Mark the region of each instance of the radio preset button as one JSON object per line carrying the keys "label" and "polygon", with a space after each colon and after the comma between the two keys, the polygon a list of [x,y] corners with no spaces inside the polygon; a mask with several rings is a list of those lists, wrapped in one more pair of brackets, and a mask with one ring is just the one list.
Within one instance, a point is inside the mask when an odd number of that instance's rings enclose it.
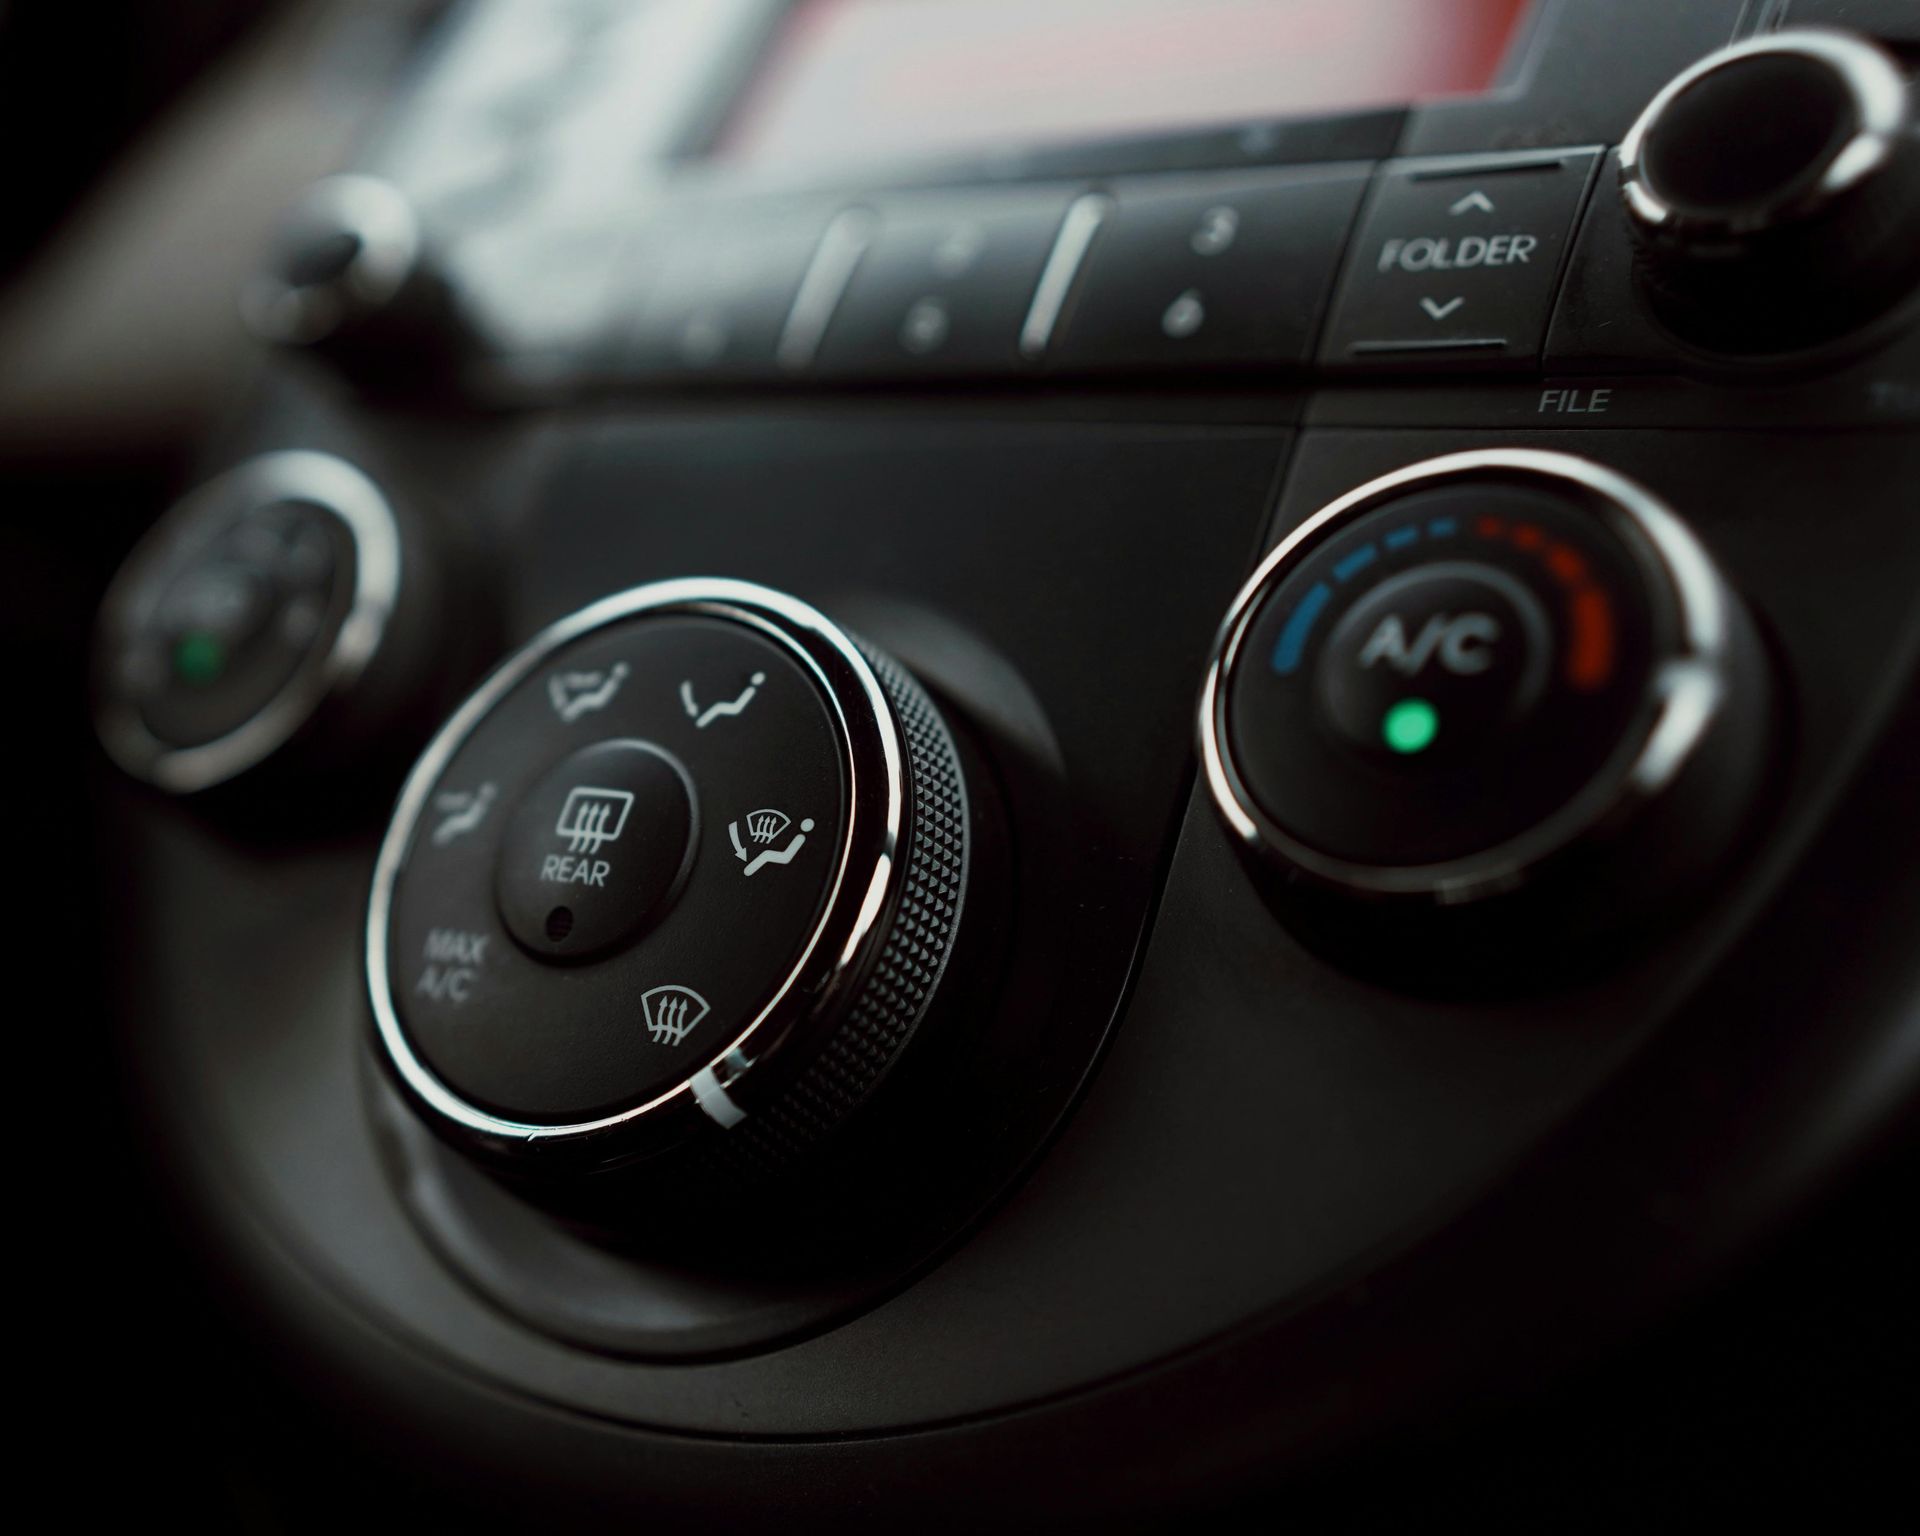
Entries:
{"label": "radio preset button", "polygon": [[779,356],[782,336],[833,210],[819,204],[716,214],[695,223],[681,237],[664,230],[660,243],[666,252],[659,270],[646,278],[647,292],[617,370],[646,377],[723,381],[777,378],[785,372]]}
{"label": "radio preset button", "polygon": [[1542,348],[1563,256],[1600,152],[1587,149],[1538,155],[1397,162],[1381,168],[1351,251],[1320,357],[1329,366],[1515,365],[1533,362]]}
{"label": "radio preset button", "polygon": [[877,204],[878,224],[820,340],[812,368],[821,376],[879,378],[921,375],[1002,374],[1021,368],[1020,333],[1074,192],[1068,188],[1044,188],[983,194],[905,196]]}
{"label": "radio preset button", "polygon": [[1050,366],[1070,370],[1174,369],[1187,367],[1298,365],[1308,361],[1332,277],[1366,182],[1365,171],[1345,168],[1330,171],[1140,180],[1113,186],[1114,208],[1098,235],[1066,320],[1045,351]]}

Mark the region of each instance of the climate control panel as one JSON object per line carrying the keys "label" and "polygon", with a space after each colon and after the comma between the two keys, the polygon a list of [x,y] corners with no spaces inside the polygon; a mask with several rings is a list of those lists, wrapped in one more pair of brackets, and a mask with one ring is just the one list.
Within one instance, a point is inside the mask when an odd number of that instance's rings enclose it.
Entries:
{"label": "climate control panel", "polygon": [[[800,1511],[814,1470],[900,1473],[873,1518],[924,1508],[923,1457],[993,1469],[1027,1519],[1076,1478],[1063,1442],[1212,1471],[1363,1428],[1537,1358],[1539,1341],[1601,1336],[1762,1226],[1887,1121],[1897,982],[1910,975],[1910,801],[1920,382],[1910,39],[1782,32],[1841,12],[1822,0],[1578,0],[1539,7],[1510,75],[1484,96],[789,184],[693,160],[558,216],[436,196],[378,157],[308,200],[248,304],[274,394],[224,447],[240,467],[191,496],[136,551],[101,620],[96,717],[114,759],[169,791],[242,780],[202,806],[126,791],[131,896],[155,941],[129,953],[136,1082],[178,1084],[170,1150],[269,1307],[390,1422],[418,1343],[480,1406],[435,1436],[462,1457],[587,1426],[657,1518],[670,1477],[702,1519],[722,1486]],[[311,1255],[348,1328],[307,1334],[313,1282],[287,1255]],[[557,1449],[508,1468],[539,1491],[579,1474]],[[384,703],[431,673],[456,705]],[[289,786],[273,768],[343,765]]]}

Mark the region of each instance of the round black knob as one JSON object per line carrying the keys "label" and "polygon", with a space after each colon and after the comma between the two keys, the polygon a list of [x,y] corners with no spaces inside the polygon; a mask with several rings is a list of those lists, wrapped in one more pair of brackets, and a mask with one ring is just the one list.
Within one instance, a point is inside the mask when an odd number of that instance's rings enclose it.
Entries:
{"label": "round black knob", "polygon": [[1749,354],[1804,349],[1857,328],[1894,305],[1920,281],[1920,149],[1905,75],[1891,55],[1867,40],[1836,31],[1800,28],[1750,40],[1713,54],[1682,73],[1654,98],[1622,143],[1619,188],[1642,255],[1644,286],[1659,316],[1683,338],[1710,349]]}
{"label": "round black knob", "polygon": [[[1546,925],[1561,939],[1598,928],[1714,866],[1740,830],[1763,779],[1769,712],[1765,665],[1746,614],[1686,527],[1646,490],[1614,472],[1564,454],[1514,450],[1464,453],[1422,463],[1362,486],[1311,518],[1276,548],[1238,598],[1223,628],[1203,695],[1199,734],[1210,792],[1227,827],[1273,891],[1311,923],[1339,930],[1373,960],[1424,960],[1424,948],[1470,952],[1460,939],[1474,925],[1510,941],[1522,927]],[[1369,906],[1397,931],[1355,920],[1355,907]]]}
{"label": "round black knob", "polygon": [[736,581],[686,580],[639,588],[556,623],[503,664],[449,720],[409,778],[378,860],[367,927],[369,982],[379,1050],[419,1115],[454,1144],[522,1175],[602,1171],[695,1139],[723,1137],[756,1168],[801,1157],[861,1104],[909,1045],[939,986],[966,899],[970,836],[961,764],[940,713],[906,671],[794,598]]}
{"label": "round black knob", "polygon": [[368,383],[414,380],[457,363],[465,354],[469,331],[429,255],[419,221],[407,196],[386,180],[359,174],[342,174],[316,182],[283,219],[263,268],[241,293],[242,316],[256,336],[275,345],[320,349]]}
{"label": "round black knob", "polygon": [[[109,588],[99,620],[95,661],[95,715],[102,743],[122,768],[169,791],[185,793],[223,783],[282,753],[287,744],[383,712],[348,707],[375,692],[394,703],[406,638],[430,624],[433,582],[421,573],[417,538],[407,535],[379,487],[355,466],[322,452],[284,451],[254,457],[212,480],[169,509],[135,548]],[[398,611],[404,570],[411,596],[404,619]],[[349,731],[344,737],[364,743],[365,731]]]}

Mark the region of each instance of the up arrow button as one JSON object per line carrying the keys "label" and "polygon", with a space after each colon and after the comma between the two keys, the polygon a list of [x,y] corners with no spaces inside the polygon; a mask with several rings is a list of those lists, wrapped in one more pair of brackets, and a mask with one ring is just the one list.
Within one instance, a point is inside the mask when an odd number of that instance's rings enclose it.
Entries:
{"label": "up arrow button", "polygon": [[1538,361],[1572,229],[1599,159],[1599,150],[1574,148],[1502,155],[1399,160],[1381,166],[1350,246],[1343,278],[1322,337],[1320,360],[1336,368],[1527,367]]}

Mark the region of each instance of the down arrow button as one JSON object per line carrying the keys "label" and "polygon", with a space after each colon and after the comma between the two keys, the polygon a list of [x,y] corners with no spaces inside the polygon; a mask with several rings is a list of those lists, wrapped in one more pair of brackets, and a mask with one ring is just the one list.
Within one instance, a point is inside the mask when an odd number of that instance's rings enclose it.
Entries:
{"label": "down arrow button", "polygon": [[1376,175],[1373,194],[1352,248],[1321,351],[1321,363],[1335,367],[1528,366],[1540,353],[1565,250],[1599,156],[1595,149],[1388,163]]}

